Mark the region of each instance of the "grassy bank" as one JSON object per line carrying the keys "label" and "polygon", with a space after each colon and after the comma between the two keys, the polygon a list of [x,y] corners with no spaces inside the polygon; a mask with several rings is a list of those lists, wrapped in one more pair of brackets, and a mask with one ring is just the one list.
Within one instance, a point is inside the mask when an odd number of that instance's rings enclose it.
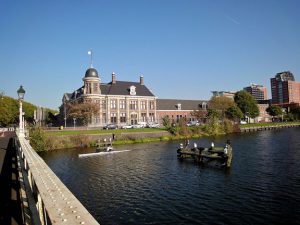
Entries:
{"label": "grassy bank", "polygon": [[50,131],[46,131],[47,135],[52,136],[57,136],[76,135],[83,135],[81,134],[88,135],[107,134],[111,134],[112,133],[116,134],[125,133],[147,132],[154,132],[163,131],[166,129],[156,128],[140,128],[138,129],[123,129],[105,130],[98,129],[92,130],[66,130]]}
{"label": "grassy bank", "polygon": [[[40,128],[35,128],[31,130],[30,135],[31,144],[36,151],[45,151],[57,149],[80,147],[91,147],[96,146],[97,140],[109,139],[115,136],[114,145],[144,143],[162,141],[179,140],[189,138],[196,138],[219,135],[223,135],[227,133],[238,132],[237,130],[229,130],[212,134],[204,127],[187,127],[174,134],[172,134],[164,129],[151,128],[139,129],[103,130],[73,130],[49,131],[45,131]],[[300,122],[282,122],[278,123],[261,123],[240,125],[240,128],[285,125],[300,125]]]}
{"label": "grassy bank", "polygon": [[266,127],[270,126],[291,125],[300,125],[300,122],[273,122],[271,123],[258,123],[242,124],[241,123],[240,128],[258,127]]}

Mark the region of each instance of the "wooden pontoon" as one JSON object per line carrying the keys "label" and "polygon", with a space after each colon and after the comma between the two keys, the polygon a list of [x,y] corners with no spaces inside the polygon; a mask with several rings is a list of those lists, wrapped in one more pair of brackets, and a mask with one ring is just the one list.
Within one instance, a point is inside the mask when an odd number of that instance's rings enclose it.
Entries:
{"label": "wooden pontoon", "polygon": [[195,143],[193,148],[189,148],[187,144],[184,148],[183,144],[181,144],[179,149],[177,151],[178,155],[176,156],[180,159],[183,159],[190,158],[201,164],[206,164],[212,166],[221,167],[225,167],[229,168],[231,165],[233,152],[232,151],[232,146],[230,145],[230,141],[227,141],[225,147],[212,147],[208,148],[198,147]]}

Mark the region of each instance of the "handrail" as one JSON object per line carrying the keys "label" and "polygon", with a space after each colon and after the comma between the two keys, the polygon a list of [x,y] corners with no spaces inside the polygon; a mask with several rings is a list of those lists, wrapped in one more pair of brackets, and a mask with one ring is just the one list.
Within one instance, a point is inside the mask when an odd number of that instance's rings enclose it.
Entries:
{"label": "handrail", "polygon": [[17,135],[18,141],[15,143],[18,145],[19,153],[23,161],[23,176],[25,174],[28,179],[29,185],[28,189],[32,192],[36,200],[36,206],[40,219],[42,225],[53,224],[79,224],[100,225],[81,203],[61,181],[48,166],[44,161],[34,150],[30,145],[28,140],[24,137]]}

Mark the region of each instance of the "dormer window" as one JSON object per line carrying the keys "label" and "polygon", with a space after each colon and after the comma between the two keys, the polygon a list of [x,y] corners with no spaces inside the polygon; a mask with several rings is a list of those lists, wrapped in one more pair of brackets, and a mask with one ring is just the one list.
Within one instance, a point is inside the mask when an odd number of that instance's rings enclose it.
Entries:
{"label": "dormer window", "polygon": [[136,95],[136,87],[134,86],[130,86],[130,95]]}
{"label": "dormer window", "polygon": [[177,110],[181,110],[181,103],[179,103],[175,106],[177,106]]}

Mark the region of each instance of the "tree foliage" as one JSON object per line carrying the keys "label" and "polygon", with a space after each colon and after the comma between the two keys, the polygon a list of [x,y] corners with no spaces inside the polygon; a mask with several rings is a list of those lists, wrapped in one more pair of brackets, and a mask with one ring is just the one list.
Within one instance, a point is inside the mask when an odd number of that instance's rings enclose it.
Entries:
{"label": "tree foliage", "polygon": [[252,118],[254,118],[258,116],[259,114],[259,109],[257,105],[257,103],[253,96],[249,93],[245,91],[240,91],[235,94],[234,99],[235,102],[245,116]]}
{"label": "tree foliage", "polygon": [[241,110],[238,106],[235,105],[230,107],[226,110],[225,114],[226,112],[226,117],[230,119],[235,121],[241,119],[243,116],[243,114]]}
{"label": "tree foliage", "polygon": [[[19,100],[6,96],[0,96],[0,125],[5,127],[10,126],[17,125],[19,122]],[[23,111],[25,114],[25,121],[28,123],[34,123],[34,112],[37,108],[36,106],[30,103],[25,101],[26,102],[23,101],[22,105]],[[50,112],[57,113],[57,111],[49,109],[45,110],[50,113]],[[54,119],[53,115],[49,115],[49,119]]]}
{"label": "tree foliage", "polygon": [[85,101],[87,102],[76,102],[68,103],[67,107],[68,109],[68,117],[75,118],[84,125],[86,125],[90,122],[93,115],[97,115],[99,112],[99,105],[92,102],[91,102]]}
{"label": "tree foliage", "polygon": [[35,151],[40,152],[45,150],[46,148],[46,136],[45,131],[40,128],[41,127],[31,127],[30,130],[30,144],[33,148]]}
{"label": "tree foliage", "polygon": [[293,120],[300,120],[300,106],[298,106],[296,107],[291,109],[290,113],[292,116]]}
{"label": "tree foliage", "polygon": [[19,110],[18,101],[12,98],[5,96],[3,96],[0,100],[0,125],[3,126],[11,126],[18,123],[19,115]]}
{"label": "tree foliage", "polygon": [[172,127],[171,120],[169,117],[170,116],[164,116],[162,119],[162,123],[163,125],[167,130],[170,129],[171,125]]}
{"label": "tree foliage", "polygon": [[283,113],[281,107],[276,105],[272,105],[270,106],[266,109],[266,110],[269,115],[274,117],[281,116]]}
{"label": "tree foliage", "polygon": [[212,97],[209,102],[208,105],[209,109],[211,109],[216,110],[220,112],[220,115],[223,119],[225,116],[225,112],[226,112],[228,108],[233,107],[235,104],[233,100],[227,97],[223,96],[219,96],[217,97]]}
{"label": "tree foliage", "polygon": [[197,109],[199,110],[195,110],[191,112],[191,116],[195,117],[199,122],[202,121],[202,122],[205,121],[205,120],[207,116],[207,110],[203,109]]}

